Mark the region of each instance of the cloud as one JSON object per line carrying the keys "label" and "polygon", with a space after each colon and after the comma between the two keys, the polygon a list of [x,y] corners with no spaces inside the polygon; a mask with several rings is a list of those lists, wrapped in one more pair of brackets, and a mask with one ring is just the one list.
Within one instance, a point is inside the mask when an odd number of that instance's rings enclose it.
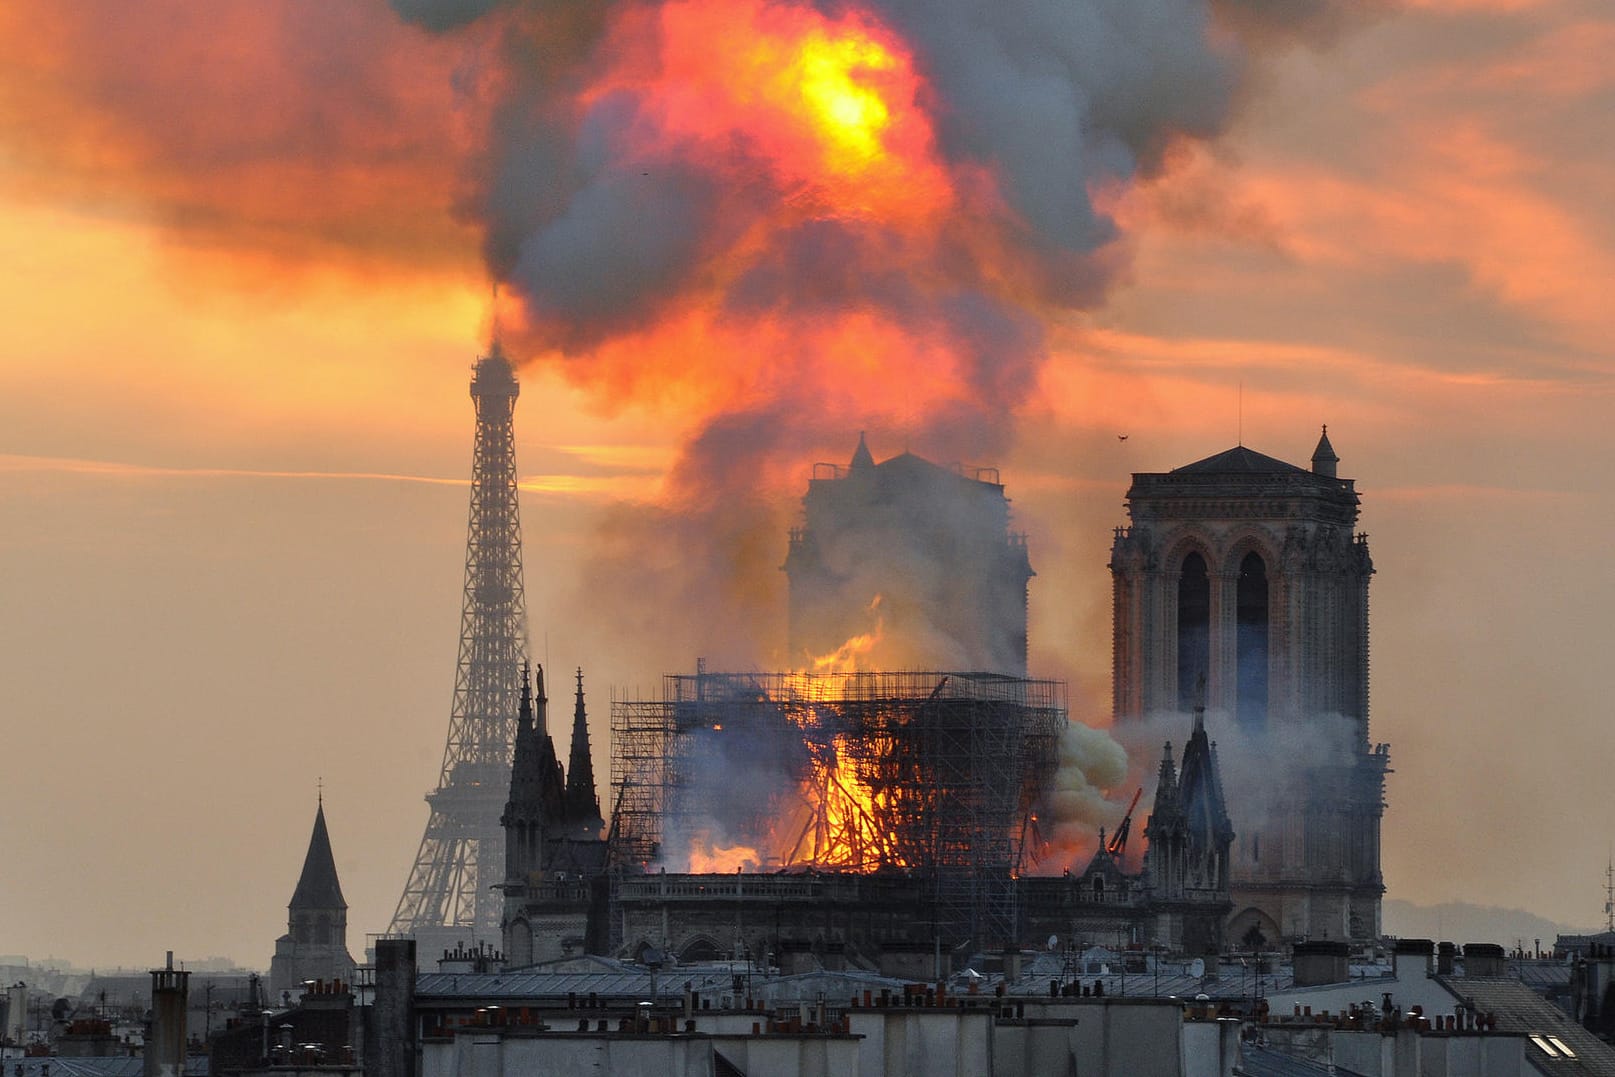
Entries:
{"label": "cloud", "polygon": [[260,4],[233,0],[200,6],[173,0],[127,5],[22,0],[0,15],[0,107],[7,161],[0,184],[16,195],[159,223],[163,234],[178,246],[273,262],[283,268],[344,261],[376,269],[434,270],[463,265],[469,238],[451,214],[466,142],[453,107],[456,50],[399,24],[387,10],[369,5]]}

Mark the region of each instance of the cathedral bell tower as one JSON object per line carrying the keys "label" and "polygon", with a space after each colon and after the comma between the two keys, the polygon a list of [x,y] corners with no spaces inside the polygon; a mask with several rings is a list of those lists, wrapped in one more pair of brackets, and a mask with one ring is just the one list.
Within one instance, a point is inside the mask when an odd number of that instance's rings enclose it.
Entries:
{"label": "cathedral bell tower", "polygon": [[1194,709],[1200,700],[1233,765],[1228,807],[1238,839],[1233,850],[1231,943],[1254,930],[1271,944],[1282,938],[1370,939],[1378,935],[1380,898],[1379,839],[1387,750],[1370,744],[1368,729],[1368,587],[1373,568],[1365,535],[1355,533],[1360,504],[1353,480],[1337,477],[1338,459],[1324,429],[1307,470],[1240,446],[1168,472],[1135,474],[1126,498],[1130,525],[1116,529],[1110,564],[1113,577],[1113,698],[1117,722]]}

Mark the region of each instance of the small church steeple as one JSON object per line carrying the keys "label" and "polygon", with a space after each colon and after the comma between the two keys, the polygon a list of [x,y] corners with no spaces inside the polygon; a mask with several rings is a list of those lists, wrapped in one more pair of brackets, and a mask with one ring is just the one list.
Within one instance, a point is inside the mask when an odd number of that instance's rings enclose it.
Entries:
{"label": "small church steeple", "polygon": [[1322,426],[1322,433],[1311,459],[1313,473],[1330,478],[1337,478],[1338,457],[1332,447],[1327,434],[1327,424]]}
{"label": "small church steeple", "polygon": [[346,911],[347,905],[341,891],[323,810],[323,790],[321,790],[314,824],[300,877],[289,905],[295,919],[300,910]]}
{"label": "small church steeple", "polygon": [[288,906],[288,932],[277,940],[270,973],[270,988],[273,996],[296,990],[307,980],[349,980],[354,964],[346,949],[347,904],[341,890],[324,813],[322,788],[318,798],[316,814],[302,870]]}
{"label": "small church steeple", "polygon": [[874,462],[865,440],[865,434],[861,430],[858,444],[850,464],[850,470],[856,470],[875,467]]}

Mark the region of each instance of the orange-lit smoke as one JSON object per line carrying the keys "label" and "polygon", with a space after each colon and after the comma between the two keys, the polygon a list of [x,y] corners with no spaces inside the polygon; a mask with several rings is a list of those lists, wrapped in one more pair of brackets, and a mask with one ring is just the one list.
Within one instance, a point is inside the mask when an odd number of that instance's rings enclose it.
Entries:
{"label": "orange-lit smoke", "polygon": [[[313,266],[463,275],[478,240],[486,272],[503,286],[505,346],[524,360],[554,364],[607,408],[637,407],[685,447],[655,509],[608,520],[589,585],[608,604],[656,601],[692,619],[691,647],[741,661],[768,657],[767,611],[778,603],[779,494],[798,487],[807,461],[842,458],[857,428],[888,434],[933,460],[991,463],[1011,444],[1014,420],[1038,385],[1048,331],[1101,301],[1123,258],[1115,223],[1092,195],[1160,171],[1173,144],[1219,131],[1246,63],[1246,41],[1226,28],[1302,23],[1262,0],[1076,0],[1072,3],[869,0],[832,6],[800,0],[393,0],[392,9],[259,2],[104,4],[19,0],[0,15],[0,99],[9,189],[153,220],[174,245],[278,288]],[[680,581],[637,568],[657,541],[688,553]],[[1308,16],[1344,5],[1314,0]]]}
{"label": "orange-lit smoke", "polygon": [[[564,212],[535,232],[494,244],[516,289],[503,321],[537,350],[559,348],[577,379],[630,399],[675,394],[698,424],[783,403],[811,406],[815,417],[771,412],[778,438],[865,418],[921,430],[940,417],[1013,407],[1014,399],[981,377],[985,334],[1021,363],[1036,332],[1009,301],[1017,274],[992,229],[997,193],[984,169],[944,159],[926,102],[930,92],[906,43],[871,14],[747,0],[680,0],[622,10],[599,49],[602,64],[565,108],[585,180]],[[714,484],[706,464],[680,473],[680,486]]]}
{"label": "orange-lit smoke", "polygon": [[461,51],[451,43],[421,35],[375,5],[324,5],[156,0],[135,5],[19,0],[0,9],[0,189],[10,195],[153,223],[185,266],[202,261],[199,273],[281,290],[300,277],[360,269],[371,283],[379,273],[462,276],[475,270],[473,231],[453,214],[464,159],[481,139],[455,110],[454,70]]}

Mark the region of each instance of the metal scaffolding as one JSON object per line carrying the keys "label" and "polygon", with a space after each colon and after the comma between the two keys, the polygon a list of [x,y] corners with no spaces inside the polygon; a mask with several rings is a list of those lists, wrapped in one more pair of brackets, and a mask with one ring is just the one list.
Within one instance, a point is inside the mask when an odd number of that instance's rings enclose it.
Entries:
{"label": "metal scaffolding", "polygon": [[1030,813],[1054,772],[1058,735],[1067,722],[1065,684],[993,674],[912,672],[700,674],[664,677],[662,699],[612,702],[613,862],[626,869],[684,865],[685,850],[670,846],[693,833],[707,833],[718,818],[726,843],[755,849],[758,869],[799,867],[848,872],[905,871],[934,879],[934,917],[941,935],[985,941],[1012,937],[1015,912],[1014,877],[1021,867]]}

